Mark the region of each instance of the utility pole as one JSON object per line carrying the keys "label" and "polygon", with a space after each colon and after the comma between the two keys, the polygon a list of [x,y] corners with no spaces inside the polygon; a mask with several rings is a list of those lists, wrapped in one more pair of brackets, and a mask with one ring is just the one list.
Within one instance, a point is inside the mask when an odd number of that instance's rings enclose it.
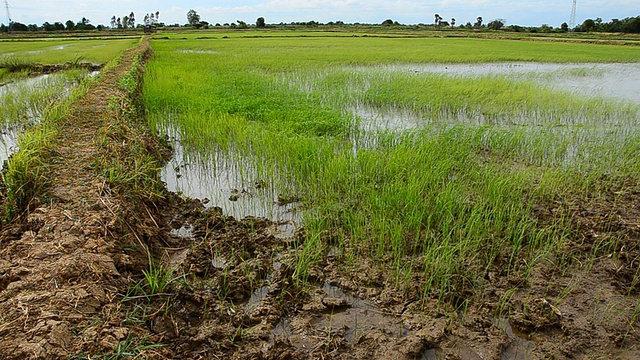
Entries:
{"label": "utility pole", "polygon": [[571,13],[569,25],[571,31],[575,26],[575,24],[577,0],[573,0],[572,10]]}
{"label": "utility pole", "polygon": [[11,30],[12,21],[10,16],[9,5],[8,0],[5,0],[5,6],[8,22],[8,32],[12,31]]}

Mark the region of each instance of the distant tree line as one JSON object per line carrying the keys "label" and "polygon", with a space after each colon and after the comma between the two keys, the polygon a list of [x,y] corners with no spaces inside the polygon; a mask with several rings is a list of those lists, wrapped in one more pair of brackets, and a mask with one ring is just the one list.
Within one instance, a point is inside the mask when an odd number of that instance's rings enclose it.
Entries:
{"label": "distant tree line", "polygon": [[32,24],[26,25],[19,22],[13,22],[8,26],[4,24],[0,24],[0,32],[17,31],[15,32],[40,31],[50,32],[61,31],[79,31],[117,29],[125,30],[130,29],[165,27],[185,27],[202,28],[217,27],[237,29],[275,27],[305,27],[310,28],[327,27],[376,26],[414,28],[433,28],[438,30],[449,29],[460,29],[539,33],[586,32],[640,33],[640,16],[621,19],[613,19],[609,22],[605,22],[600,18],[588,19],[571,30],[566,22],[555,28],[547,24],[539,26],[527,27],[516,25],[507,25],[506,19],[495,19],[485,24],[483,17],[478,16],[474,22],[461,23],[457,24],[455,17],[446,22],[440,14],[435,14],[433,24],[427,24],[405,25],[391,19],[386,19],[380,24],[354,23],[350,24],[342,21],[334,21],[323,23],[313,20],[309,21],[272,24],[266,24],[264,17],[259,17],[253,25],[241,20],[235,22],[213,25],[201,19],[201,15],[192,9],[187,12],[187,21],[184,25],[176,24],[167,25],[159,21],[160,12],[147,13],[144,17],[143,23],[137,25],[135,14],[131,13],[122,17],[112,16],[109,26],[100,25],[94,26],[89,19],[84,17],[79,21],[68,20],[64,23],[58,22],[46,22],[41,25]]}
{"label": "distant tree line", "polygon": [[613,19],[609,22],[603,22],[602,18],[591,19],[587,19],[581,24],[577,26],[574,30],[580,32],[612,32],[635,33],[640,33],[640,16],[635,17],[629,17],[621,20],[619,19]]}
{"label": "distant tree line", "polygon": [[[13,22],[8,26],[4,24],[0,24],[0,32],[30,32],[42,31],[46,32],[65,31],[78,31],[105,30],[109,28],[101,25],[94,26],[88,18],[84,17],[80,21],[76,22],[68,19],[64,24],[60,22],[53,22],[55,23],[45,22],[40,26],[33,24],[26,25],[19,22]],[[120,18],[113,15],[110,21],[110,29],[130,29],[146,27],[152,27],[165,26],[159,22],[160,11],[145,14],[143,24],[136,24],[136,20],[134,12]]]}
{"label": "distant tree line", "polygon": [[41,31],[51,32],[60,31],[75,31],[100,30],[106,29],[103,25],[93,26],[88,18],[83,17],[80,21],[76,22],[68,19],[64,24],[60,22],[53,22],[55,23],[46,22],[39,26],[36,24],[32,24],[26,25],[19,22],[13,22],[8,26],[4,24],[0,24],[0,32],[6,32],[10,31],[23,32],[32,31],[30,32]]}

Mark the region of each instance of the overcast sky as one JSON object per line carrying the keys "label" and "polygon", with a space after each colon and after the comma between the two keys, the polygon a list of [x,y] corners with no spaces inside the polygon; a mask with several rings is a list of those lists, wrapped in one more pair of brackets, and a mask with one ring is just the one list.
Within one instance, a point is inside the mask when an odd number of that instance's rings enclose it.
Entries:
{"label": "overcast sky", "polygon": [[[95,25],[109,25],[111,16],[122,17],[133,11],[139,24],[147,13],[160,11],[160,22],[186,24],[186,12],[193,8],[208,23],[230,23],[239,20],[254,24],[257,17],[264,17],[267,23],[273,23],[316,20],[323,23],[340,20],[346,22],[379,23],[389,18],[404,24],[433,23],[436,12],[446,20],[456,18],[458,24],[473,23],[481,15],[486,23],[494,19],[505,19],[507,25],[538,26],[545,23],[557,28],[562,22],[569,22],[573,0],[520,0],[442,0],[438,1],[398,0],[267,0],[209,1],[187,0],[174,1],[88,0],[8,0],[12,20],[26,24],[50,22],[72,20],[76,22],[85,16]],[[622,18],[640,15],[640,0],[603,1],[599,0],[578,0],[576,19],[577,24],[588,18],[602,18],[605,22],[614,18]],[[0,23],[8,23],[6,13],[3,9]]]}

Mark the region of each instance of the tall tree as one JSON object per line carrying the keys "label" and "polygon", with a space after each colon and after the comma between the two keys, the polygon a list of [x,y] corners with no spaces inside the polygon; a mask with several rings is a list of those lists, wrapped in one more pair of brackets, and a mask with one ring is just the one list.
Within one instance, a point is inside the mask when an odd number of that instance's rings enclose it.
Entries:
{"label": "tall tree", "polygon": [[443,18],[438,14],[435,14],[435,25],[439,27],[440,26],[440,22],[441,22]]}
{"label": "tall tree", "polygon": [[191,26],[198,27],[200,22],[200,15],[198,15],[196,11],[192,9],[191,9],[186,13],[188,22]]}
{"label": "tall tree", "polygon": [[129,25],[129,18],[128,16],[124,16],[122,19],[122,24],[124,29],[127,29]]}
{"label": "tall tree", "polygon": [[595,28],[596,24],[594,20],[592,19],[586,19],[583,23],[581,27],[582,27],[583,31],[588,31],[586,32],[593,31]]}
{"label": "tall tree", "polygon": [[129,16],[129,21],[128,19],[129,24],[129,27],[133,29],[134,28],[136,27],[135,21],[135,17],[134,12],[131,12]]}
{"label": "tall tree", "polygon": [[487,24],[487,27],[490,29],[494,30],[498,30],[502,29],[505,24],[506,20],[502,19],[495,19]]}
{"label": "tall tree", "polygon": [[71,31],[75,29],[75,23],[71,20],[67,20],[65,23],[65,29],[69,31]]}
{"label": "tall tree", "polygon": [[262,28],[266,27],[266,25],[264,17],[258,17],[256,21],[256,27],[258,28]]}
{"label": "tall tree", "polygon": [[49,23],[50,22],[45,22],[44,24],[43,22],[42,28],[43,30],[48,32],[52,31],[56,30],[55,29],[54,25]]}
{"label": "tall tree", "polygon": [[116,17],[115,15],[111,17],[110,24],[112,29],[115,28],[116,24]]}
{"label": "tall tree", "polygon": [[479,28],[482,26],[483,18],[481,17],[477,17],[476,22],[474,25],[474,27]]}

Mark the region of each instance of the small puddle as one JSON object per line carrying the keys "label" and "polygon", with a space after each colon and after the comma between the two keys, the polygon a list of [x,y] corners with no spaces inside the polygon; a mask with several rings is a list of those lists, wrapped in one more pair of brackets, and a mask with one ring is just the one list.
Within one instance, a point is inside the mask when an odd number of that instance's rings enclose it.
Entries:
{"label": "small puddle", "polygon": [[226,258],[220,255],[214,255],[214,256],[211,261],[212,262],[212,266],[217,269],[225,269],[228,265],[229,264]]}
{"label": "small puddle", "polygon": [[178,229],[173,229],[170,231],[170,235],[186,239],[194,239],[194,229],[192,225],[188,224],[183,226]]}
{"label": "small puddle", "polygon": [[299,222],[298,202],[283,201],[279,193],[271,186],[257,177],[256,172],[248,162],[243,162],[241,156],[214,154],[208,159],[189,154],[184,148],[179,138],[173,135],[174,155],[160,175],[170,191],[177,192],[189,197],[202,200],[206,207],[218,206],[223,209],[223,214],[240,219],[250,216],[267,218],[275,222],[283,222],[274,230],[278,237],[290,237],[292,231],[295,232],[295,223]]}
{"label": "small puddle", "polygon": [[437,348],[433,348],[425,350],[420,359],[423,360],[433,360],[444,359],[444,355],[441,349]]}
{"label": "small puddle", "polygon": [[261,301],[267,297],[269,290],[267,286],[263,286],[259,288],[254,290],[248,302],[245,306],[246,310],[249,312],[253,311],[260,303]]}
{"label": "small puddle", "polygon": [[527,339],[526,335],[515,330],[511,325],[508,319],[504,318],[495,319],[495,324],[499,327],[506,333],[507,337],[511,340],[509,344],[504,350],[501,356],[501,360],[527,360],[532,359],[532,351],[535,347],[535,342]]}
{"label": "small puddle", "polygon": [[295,237],[297,229],[295,222],[291,221],[280,221],[273,224],[268,230],[275,238],[280,239],[291,239]]}
{"label": "small puddle", "polygon": [[194,49],[190,49],[188,50],[178,50],[175,52],[186,54],[220,54],[220,52],[218,51],[212,50]]}
{"label": "small puddle", "polygon": [[295,318],[283,318],[274,329],[271,335],[272,341],[276,337],[285,337],[295,346],[299,349],[308,349],[318,344],[316,340],[310,341],[310,339],[327,339],[335,335],[343,337],[349,344],[354,344],[360,335],[374,330],[382,332],[391,338],[402,338],[408,336],[409,330],[405,328],[402,320],[398,317],[383,311],[371,301],[350,295],[344,291],[341,287],[325,282],[322,286],[317,288],[313,300],[316,304],[312,306],[317,310],[308,310],[313,312],[313,317],[304,323],[304,326],[297,326]]}

